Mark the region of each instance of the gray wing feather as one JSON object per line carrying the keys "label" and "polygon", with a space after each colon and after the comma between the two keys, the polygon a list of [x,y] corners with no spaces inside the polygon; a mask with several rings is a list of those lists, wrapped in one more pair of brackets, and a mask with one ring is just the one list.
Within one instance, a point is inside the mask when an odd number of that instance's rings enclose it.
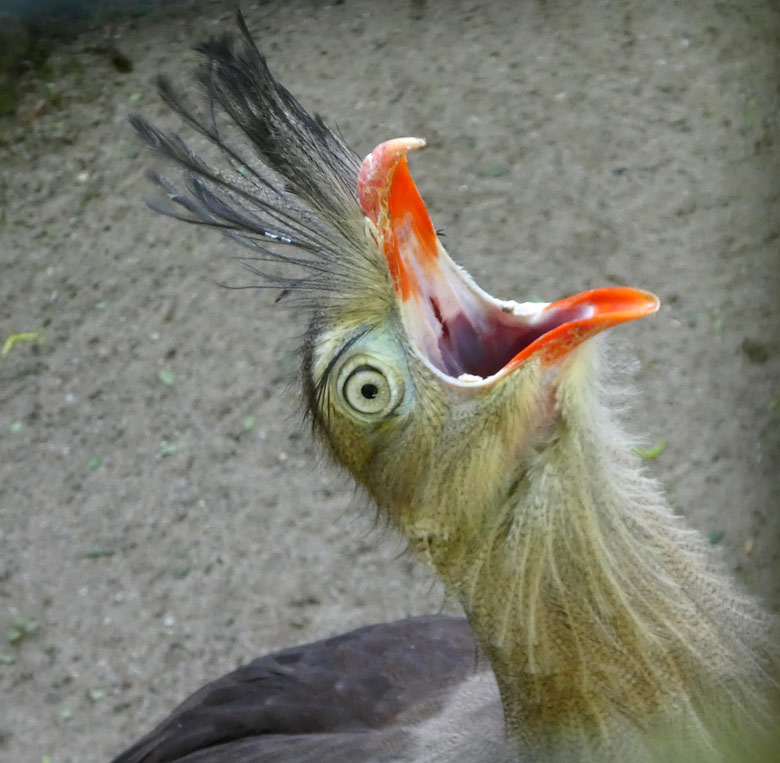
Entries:
{"label": "gray wing feather", "polygon": [[409,619],[362,628],[340,636],[289,649],[259,658],[197,691],[146,737],[116,758],[114,763],[226,763],[286,761],[358,761],[401,760],[415,748],[414,729],[432,716],[443,712],[455,688],[486,670],[465,619],[441,615]]}

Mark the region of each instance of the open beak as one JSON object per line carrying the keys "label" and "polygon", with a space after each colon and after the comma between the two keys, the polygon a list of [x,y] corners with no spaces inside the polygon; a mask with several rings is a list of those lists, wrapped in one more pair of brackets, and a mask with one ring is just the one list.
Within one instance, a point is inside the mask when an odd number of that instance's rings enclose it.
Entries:
{"label": "open beak", "polygon": [[424,203],[409,173],[406,154],[426,144],[419,138],[399,138],[382,143],[363,160],[359,176],[359,196],[363,212],[374,225],[393,280],[404,327],[410,340],[428,363],[439,373],[464,383],[476,383],[512,369],[533,356],[548,366],[562,359],[584,341],[611,326],[655,313],[659,307],[659,298],[648,292],[627,287],[610,287],[591,290],[550,303],[520,303],[496,299],[477,286],[470,276],[454,263],[441,245]]}

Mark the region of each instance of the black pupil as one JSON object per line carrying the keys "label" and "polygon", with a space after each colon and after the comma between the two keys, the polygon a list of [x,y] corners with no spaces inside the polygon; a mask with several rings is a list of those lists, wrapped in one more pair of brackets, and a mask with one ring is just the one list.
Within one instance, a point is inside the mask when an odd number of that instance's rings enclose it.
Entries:
{"label": "black pupil", "polygon": [[361,394],[365,399],[372,400],[378,396],[379,392],[378,388],[375,384],[371,383],[366,383],[361,386]]}

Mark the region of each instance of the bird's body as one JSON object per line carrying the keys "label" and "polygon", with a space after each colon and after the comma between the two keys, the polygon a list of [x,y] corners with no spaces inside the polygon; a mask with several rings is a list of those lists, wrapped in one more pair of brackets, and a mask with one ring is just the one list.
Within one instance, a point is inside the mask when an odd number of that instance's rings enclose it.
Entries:
{"label": "bird's body", "polygon": [[[517,760],[503,738],[499,694],[489,665],[480,658],[467,621],[453,616],[428,616],[363,628],[338,637],[264,656],[206,686],[182,704],[161,726],[127,752],[125,759],[150,761],[191,760],[184,756],[201,752],[192,760],[247,761],[296,761],[300,763],[340,763],[346,761],[481,761],[499,763]],[[432,738],[438,741],[435,750],[429,745]]]}
{"label": "bird's body", "polygon": [[[134,117],[134,124],[146,141],[185,170],[185,191],[158,177],[172,204],[162,211],[220,228],[255,251],[249,265],[268,284],[302,295],[310,324],[303,352],[303,388],[315,432],[462,603],[468,621],[439,617],[387,624],[261,659],[201,690],[146,738],[118,758],[116,763],[316,761],[676,761],[761,760],[777,703],[775,623],[729,579],[704,541],[676,518],[657,485],[645,476],[611,408],[603,350],[594,335],[611,326],[650,314],[659,306],[654,296],[624,287],[596,290],[548,304],[499,301],[480,290],[443,250],[408,171],[406,154],[423,143],[406,137],[382,144],[362,162],[273,79],[242,23],[243,43],[237,48],[228,39],[207,43],[200,77],[209,107],[198,116],[162,81],[163,97],[220,152],[224,169],[215,171],[182,143]],[[301,267],[301,277],[279,276],[276,264]]]}

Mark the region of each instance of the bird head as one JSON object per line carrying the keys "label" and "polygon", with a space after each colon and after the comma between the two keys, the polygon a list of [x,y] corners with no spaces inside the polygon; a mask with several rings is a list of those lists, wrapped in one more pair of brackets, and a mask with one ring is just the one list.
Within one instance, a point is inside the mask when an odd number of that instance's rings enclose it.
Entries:
{"label": "bird head", "polygon": [[421,551],[429,555],[449,554],[501,518],[491,509],[506,504],[527,465],[526,454],[547,437],[562,414],[561,386],[567,375],[576,374],[581,346],[606,328],[656,312],[659,302],[652,293],[625,287],[600,288],[548,303],[499,300],[482,290],[446,253],[408,169],[407,153],[426,145],[420,138],[399,138],[382,143],[361,162],[356,189],[363,217],[364,263],[354,262],[354,269],[370,274],[375,286],[347,297],[349,308],[313,325],[306,351],[305,375],[308,380],[309,402],[316,426],[332,451]]}
{"label": "bird head", "polygon": [[[425,144],[418,138],[401,138],[382,143],[362,161],[317,116],[311,116],[271,74],[239,14],[240,39],[212,39],[198,48],[205,59],[197,75],[206,106],[197,111],[162,78],[157,82],[163,98],[203,140],[203,150],[217,151],[212,162],[173,133],[164,133],[136,115],[130,120],[143,139],[181,172],[178,181],[153,174],[165,197],[151,206],[174,217],[220,230],[251,251],[243,260],[265,288],[276,288],[308,323],[303,349],[302,384],[307,408],[319,437],[460,599],[498,680],[509,734],[523,741],[536,735],[545,751],[551,730],[564,729],[580,744],[595,727],[623,739],[623,720],[654,716],[660,706],[677,715],[694,698],[724,687],[724,675],[735,677],[734,707],[753,707],[740,682],[758,668],[746,637],[760,619],[748,605],[743,620],[734,620],[734,591],[701,568],[701,546],[691,541],[636,467],[604,408],[593,404],[597,365],[596,335],[610,327],[654,313],[660,304],[654,295],[627,286],[596,289],[547,303],[494,299],[446,254],[410,174],[407,155]],[[706,595],[694,602],[687,590],[695,584]]]}
{"label": "bird head", "polygon": [[[446,254],[410,173],[406,154],[425,145],[423,139],[401,138],[382,143],[362,161],[317,116],[311,116],[271,74],[239,14],[240,39],[213,39],[198,47],[205,60],[197,74],[207,104],[198,112],[163,77],[157,82],[162,98],[219,153],[219,164],[209,164],[174,133],[164,133],[138,116],[130,120],[143,139],[182,171],[183,183],[152,175],[168,198],[152,207],[177,218],[216,227],[253,251],[244,262],[260,279],[259,286],[281,287],[308,319],[303,368],[304,396],[316,430],[329,449],[419,549],[429,554],[446,554],[491,523],[502,521],[495,512],[517,488],[531,453],[565,413],[564,379],[576,377],[577,359],[592,337],[610,326],[653,313],[659,306],[653,294],[625,287],[598,289],[549,303],[504,301],[488,295]],[[275,266],[298,268],[298,277],[281,276]]]}

